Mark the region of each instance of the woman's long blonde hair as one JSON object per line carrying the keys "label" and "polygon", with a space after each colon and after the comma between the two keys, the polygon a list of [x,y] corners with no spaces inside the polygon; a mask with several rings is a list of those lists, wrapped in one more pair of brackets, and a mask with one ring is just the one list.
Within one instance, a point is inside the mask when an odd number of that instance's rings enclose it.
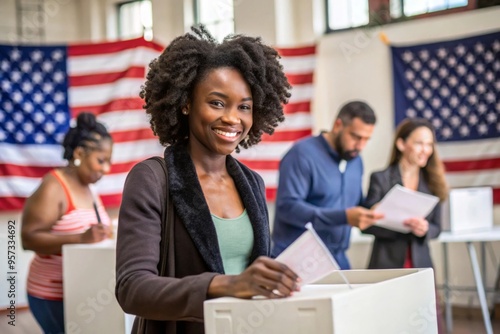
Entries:
{"label": "woman's long blonde hair", "polygon": [[440,158],[436,149],[436,139],[434,127],[426,119],[418,118],[414,118],[412,119],[406,119],[401,122],[396,129],[396,133],[393,144],[392,152],[389,164],[394,165],[398,164],[402,156],[402,152],[397,147],[397,140],[401,138],[405,142],[412,132],[421,127],[425,127],[432,131],[434,141],[433,144],[433,151],[425,167],[423,167],[423,174],[430,190],[435,196],[439,197],[442,202],[448,197],[448,187],[445,178],[445,170],[444,165]]}

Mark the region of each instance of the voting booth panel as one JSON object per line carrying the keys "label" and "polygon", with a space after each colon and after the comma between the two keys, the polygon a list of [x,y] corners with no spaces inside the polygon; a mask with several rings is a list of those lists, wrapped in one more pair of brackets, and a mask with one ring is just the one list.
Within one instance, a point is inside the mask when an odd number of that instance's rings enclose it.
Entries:
{"label": "voting booth panel", "polygon": [[448,200],[443,204],[442,217],[442,227],[443,231],[449,231],[453,233],[469,232],[490,230],[493,226],[493,191],[491,187],[468,187],[466,188],[455,188],[450,190]]}
{"label": "voting booth panel", "polygon": [[116,246],[114,240],[107,240],[94,244],[72,244],[63,246],[63,277],[64,299],[65,325],[66,333],[92,334],[97,333],[130,333],[134,317],[124,313],[117,301],[114,294],[115,286],[115,262]]}
{"label": "voting booth panel", "polygon": [[325,334],[406,333],[437,333],[437,325],[434,274],[432,269],[398,269],[396,270],[348,270],[343,272],[350,283],[351,289],[337,272],[332,273],[317,283],[303,286],[301,291],[288,298],[280,299],[255,298],[251,300],[245,300],[227,297],[204,302],[205,328],[206,334],[222,333],[226,334],[249,333],[259,334],[270,333],[305,334]]}

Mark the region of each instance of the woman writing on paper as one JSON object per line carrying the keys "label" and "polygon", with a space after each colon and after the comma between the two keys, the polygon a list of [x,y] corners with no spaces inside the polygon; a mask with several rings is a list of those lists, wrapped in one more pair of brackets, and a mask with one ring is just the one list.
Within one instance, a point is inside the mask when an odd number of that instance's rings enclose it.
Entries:
{"label": "woman writing on paper", "polygon": [[25,203],[22,220],[21,235],[23,247],[36,253],[30,266],[27,285],[29,308],[45,333],[64,333],[62,248],[64,244],[95,243],[103,240],[111,235],[110,220],[99,198],[90,187],[110,171],[113,142],[109,133],[103,124],[98,122],[92,113],[83,112],[78,115],[76,125],[67,132],[63,141],[63,158],[69,162],[66,166],[52,170],[44,177],[40,185]]}
{"label": "woman writing on paper", "polygon": [[[441,202],[445,200],[448,194],[444,173],[444,167],[435,149],[436,142],[434,128],[426,119],[405,119],[397,128],[389,165],[385,170],[375,172],[371,175],[369,189],[365,204],[368,207],[374,207],[391,189],[394,185],[398,184],[412,190],[437,196]],[[437,237],[441,230],[440,225],[441,213],[439,203],[427,217],[413,217],[403,223],[412,231],[406,234],[387,229],[379,226],[372,226],[364,230],[363,233],[375,235],[371,257],[368,268],[371,269],[408,268],[433,267],[428,245],[429,240]]]}

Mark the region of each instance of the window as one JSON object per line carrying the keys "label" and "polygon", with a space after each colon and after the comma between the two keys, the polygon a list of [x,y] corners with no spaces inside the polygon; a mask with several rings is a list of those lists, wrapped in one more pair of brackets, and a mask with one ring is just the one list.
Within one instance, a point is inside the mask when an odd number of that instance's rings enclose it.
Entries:
{"label": "window", "polygon": [[[467,0],[325,0],[327,31],[328,32],[366,26],[374,26],[404,20],[418,16],[421,17],[426,17],[428,13],[443,12],[436,15],[460,11],[469,10],[478,8],[478,5]],[[451,11],[453,8],[458,10]]]}
{"label": "window", "polygon": [[391,17],[396,18],[412,16],[454,8],[468,6],[468,0],[390,0],[390,7]]}
{"label": "window", "polygon": [[329,30],[337,30],[367,25],[369,22],[369,0],[331,0],[327,2],[327,21]]}
{"label": "window", "polygon": [[234,33],[234,5],[233,0],[194,0],[195,19],[195,23],[200,24],[204,24],[207,29],[216,39],[220,41],[229,34]]}
{"label": "window", "polygon": [[147,40],[152,40],[153,36],[152,25],[152,5],[150,0],[136,0],[121,3],[117,5],[118,7],[118,34],[120,38],[134,38],[142,36]]}

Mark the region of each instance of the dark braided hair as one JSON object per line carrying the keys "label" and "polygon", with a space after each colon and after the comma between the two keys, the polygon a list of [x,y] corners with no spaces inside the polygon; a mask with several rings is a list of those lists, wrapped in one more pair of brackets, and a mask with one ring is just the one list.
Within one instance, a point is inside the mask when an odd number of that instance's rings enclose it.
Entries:
{"label": "dark braided hair", "polygon": [[189,131],[188,120],[181,113],[183,107],[191,100],[195,86],[206,77],[211,70],[224,67],[234,68],[240,72],[250,87],[253,101],[253,125],[248,135],[248,139],[241,142],[235,151],[239,152],[239,146],[247,148],[258,143],[263,133],[272,134],[278,123],[284,121],[283,108],[291,95],[289,91],[291,87],[278,60],[280,57],[275,49],[263,44],[259,37],[255,38],[242,35],[230,35],[225,38],[222,43],[218,43],[203,26],[191,28],[192,32],[176,38],[171,43],[158,58],[150,63],[146,81],[139,96],[145,100],[144,108],[150,116],[150,122],[152,130],[159,138],[160,143],[164,145],[170,145],[187,138]]}
{"label": "dark braided hair", "polygon": [[102,123],[97,122],[95,115],[88,112],[83,112],[78,115],[76,126],[69,129],[64,138],[63,143],[64,151],[63,158],[69,161],[73,158],[73,152],[78,147],[83,147],[89,149],[96,148],[101,141],[105,139],[111,140],[110,134]]}

